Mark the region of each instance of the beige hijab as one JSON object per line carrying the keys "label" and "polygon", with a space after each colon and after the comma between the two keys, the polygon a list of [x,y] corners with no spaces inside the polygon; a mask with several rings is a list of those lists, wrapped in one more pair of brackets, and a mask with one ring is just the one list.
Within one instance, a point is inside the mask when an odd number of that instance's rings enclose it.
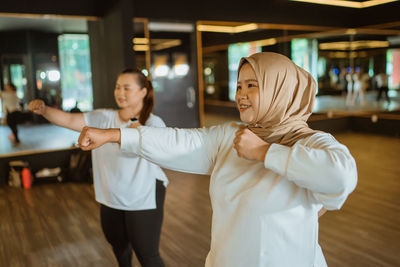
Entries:
{"label": "beige hijab", "polygon": [[276,143],[291,146],[297,141],[318,132],[309,128],[306,122],[312,112],[316,91],[316,83],[311,75],[307,72],[293,63],[290,59],[280,54],[268,52],[261,52],[241,59],[239,66],[239,70],[246,62],[251,65],[259,82],[260,100],[258,113],[254,121],[249,124],[248,128],[265,141],[269,143]]}

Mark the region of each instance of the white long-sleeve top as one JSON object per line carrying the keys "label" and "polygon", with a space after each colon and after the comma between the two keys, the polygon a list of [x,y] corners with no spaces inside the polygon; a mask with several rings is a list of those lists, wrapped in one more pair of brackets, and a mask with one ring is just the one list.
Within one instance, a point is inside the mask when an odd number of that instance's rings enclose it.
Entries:
{"label": "white long-sleeve top", "polygon": [[206,267],[235,267],[252,266],[296,267],[327,266],[318,242],[318,211],[323,207],[331,210],[340,208],[350,192],[354,190],[357,180],[356,164],[348,149],[326,133],[317,133],[301,140],[291,147],[277,144],[272,144],[267,152],[264,163],[240,158],[233,146],[236,131],[243,126],[237,123],[228,123],[223,125],[199,129],[183,129],[140,127],[136,129],[121,129],[121,150],[135,153],[165,168],[185,172],[210,175],[210,194],[213,213],[212,222],[211,247],[206,260]]}

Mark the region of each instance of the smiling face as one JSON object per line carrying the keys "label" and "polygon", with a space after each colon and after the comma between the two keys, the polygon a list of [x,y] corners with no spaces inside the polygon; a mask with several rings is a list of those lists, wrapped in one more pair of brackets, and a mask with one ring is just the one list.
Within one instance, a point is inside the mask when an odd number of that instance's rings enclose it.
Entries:
{"label": "smiling face", "polygon": [[254,123],[256,119],[259,107],[259,84],[253,69],[249,63],[245,63],[241,68],[239,72],[237,86],[236,97],[235,95],[236,104],[240,112],[240,117],[241,121],[248,123]]}
{"label": "smiling face", "polygon": [[124,73],[124,74],[119,75],[116,84],[114,91],[115,100],[119,108],[123,109],[130,108],[137,110],[141,110],[143,106],[143,100],[147,93],[147,88],[141,88],[137,82],[137,74]]}

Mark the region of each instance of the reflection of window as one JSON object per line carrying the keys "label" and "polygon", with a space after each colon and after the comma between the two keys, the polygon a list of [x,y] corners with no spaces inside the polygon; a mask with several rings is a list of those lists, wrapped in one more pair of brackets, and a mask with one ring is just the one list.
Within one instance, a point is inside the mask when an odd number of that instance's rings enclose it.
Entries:
{"label": "reflection of window", "polygon": [[387,62],[386,71],[389,76],[389,89],[399,89],[400,87],[400,49],[388,49],[387,52],[386,56],[387,58]]}
{"label": "reflection of window", "polygon": [[318,59],[318,78],[323,77],[325,75],[326,71],[326,59],[322,57]]}
{"label": "reflection of window", "polygon": [[247,57],[253,54],[261,51],[261,47],[260,47],[253,43],[240,43],[238,44],[233,44],[229,45],[228,50],[228,58],[229,80],[229,100],[235,101],[235,97],[237,84],[237,74],[239,62],[242,57]]}
{"label": "reflection of window", "polygon": [[[58,40],[59,44],[60,65],[61,77],[61,83],[63,99],[63,109],[68,110],[72,109],[77,104],[79,109],[83,111],[93,110],[93,99],[91,75],[90,57],[89,38],[87,34],[65,34],[59,36]],[[57,78],[54,72],[52,78]]]}
{"label": "reflection of window", "polygon": [[18,97],[18,98],[23,99],[24,97],[24,88],[27,84],[27,80],[25,76],[25,68],[23,65],[17,64],[11,64],[10,66],[11,82],[15,85],[17,89],[16,93]]}
{"label": "reflection of window", "polygon": [[309,72],[318,83],[318,43],[316,39],[293,39],[291,42],[291,49],[292,61],[297,65]]}

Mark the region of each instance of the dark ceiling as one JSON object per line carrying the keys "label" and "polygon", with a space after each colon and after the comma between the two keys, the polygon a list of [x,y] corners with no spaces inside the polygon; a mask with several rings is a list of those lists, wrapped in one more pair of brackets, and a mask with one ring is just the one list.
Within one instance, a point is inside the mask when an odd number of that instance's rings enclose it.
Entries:
{"label": "dark ceiling", "polygon": [[[213,20],[236,21],[315,25],[321,25],[343,27],[358,27],[385,23],[400,20],[400,1],[373,7],[360,9],[330,6],[281,0],[211,1],[212,0],[192,1],[173,0],[163,1],[138,1],[134,0],[133,5],[135,16],[160,19],[195,21],[200,20]],[[91,0],[70,0],[66,1],[40,0],[33,1],[29,0],[5,0],[0,4],[0,13],[26,13],[94,16],[102,16],[115,4],[116,0],[105,1]]]}
{"label": "dark ceiling", "polygon": [[[398,30],[397,34],[389,33],[385,34],[363,33],[359,32],[354,36],[354,40],[361,39],[386,40],[388,36],[400,35],[400,1],[362,9],[339,7],[305,3],[283,0],[209,1],[211,0],[193,1],[181,1],[177,0],[159,1],[135,1],[133,3],[133,12],[135,17],[145,17],[153,20],[193,22],[198,21],[222,21],[252,23],[250,22],[277,24],[308,25],[334,27],[342,30],[336,34],[315,37],[321,42],[348,40],[350,36],[343,32],[348,28],[375,27],[381,30]],[[66,1],[38,0],[34,1],[26,0],[7,0],[0,5],[0,30],[17,28],[26,25],[32,28],[39,27],[43,30],[55,32],[83,32],[87,30],[84,16],[75,20],[51,19],[46,21],[26,18],[1,18],[1,13],[54,14],[62,15],[91,16],[101,17],[116,4],[116,0],[105,1],[91,0],[70,0]],[[293,36],[313,33],[310,31],[271,29],[260,29],[253,31],[234,34],[206,32],[202,34],[203,46],[207,47],[225,44],[288,36]],[[378,25],[393,23],[393,25],[380,26]]]}

